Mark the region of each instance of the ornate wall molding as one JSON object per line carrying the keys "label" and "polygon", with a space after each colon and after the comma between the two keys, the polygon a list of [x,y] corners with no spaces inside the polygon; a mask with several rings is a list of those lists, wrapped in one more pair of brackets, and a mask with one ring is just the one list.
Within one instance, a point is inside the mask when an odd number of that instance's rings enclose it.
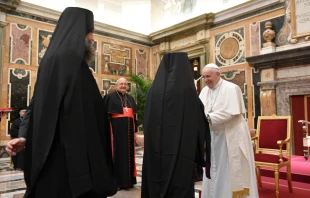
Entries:
{"label": "ornate wall molding", "polygon": [[296,66],[301,65],[310,64],[310,46],[306,46],[304,47],[286,50],[284,51],[280,51],[272,53],[255,56],[245,58],[249,65],[257,69],[262,70],[260,69],[276,68],[280,68],[292,66]]}
{"label": "ornate wall molding", "polygon": [[155,32],[150,34],[151,41],[156,44],[173,40],[195,34],[200,31],[209,29],[213,24],[214,20],[214,14],[212,13],[207,13],[209,14],[204,14],[194,18],[188,20],[169,27]]}
{"label": "ornate wall molding", "polygon": [[21,0],[0,0],[0,11],[2,11],[15,10],[19,4],[20,4]]}

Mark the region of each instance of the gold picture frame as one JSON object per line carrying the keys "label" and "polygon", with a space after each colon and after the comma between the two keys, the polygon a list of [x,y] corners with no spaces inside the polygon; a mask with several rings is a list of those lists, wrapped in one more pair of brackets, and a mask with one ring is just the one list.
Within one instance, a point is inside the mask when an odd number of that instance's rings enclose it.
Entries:
{"label": "gold picture frame", "polygon": [[301,0],[290,0],[291,17],[292,33],[292,38],[296,38],[310,36],[310,1],[305,2]]}

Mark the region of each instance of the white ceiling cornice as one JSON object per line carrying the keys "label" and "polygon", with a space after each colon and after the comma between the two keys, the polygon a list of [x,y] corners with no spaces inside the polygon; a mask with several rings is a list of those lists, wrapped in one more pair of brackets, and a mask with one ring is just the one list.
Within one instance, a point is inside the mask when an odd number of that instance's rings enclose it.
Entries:
{"label": "white ceiling cornice", "polygon": [[219,12],[215,14],[214,23],[216,24],[245,14],[268,7],[281,3],[283,3],[283,0],[253,0],[236,6],[226,10],[222,11]]}
{"label": "white ceiling cornice", "polygon": [[[95,24],[95,33],[99,34],[100,35],[105,35],[113,37],[111,38],[116,38],[116,37],[121,39],[127,41],[135,42],[147,45],[151,45],[151,42],[148,35],[146,35],[121,28],[110,25],[95,21],[94,26]],[[60,18],[61,12],[47,8],[25,2],[21,2],[19,6],[17,7],[16,11],[44,18],[49,19],[56,21]]]}
{"label": "white ceiling cornice", "polygon": [[214,21],[214,15],[213,13],[209,13],[207,14],[203,14],[194,18],[185,21],[171,26],[167,28],[154,32],[150,34],[150,37],[153,43],[157,44],[164,41],[172,41],[170,40],[176,39],[180,37],[184,37],[188,35],[195,34],[199,31],[208,29],[213,25]]}
{"label": "white ceiling cornice", "polygon": [[58,20],[62,12],[58,11],[44,7],[29,3],[25,2],[22,1],[19,5],[16,10],[17,12],[21,12],[30,14],[41,17],[54,20]]}

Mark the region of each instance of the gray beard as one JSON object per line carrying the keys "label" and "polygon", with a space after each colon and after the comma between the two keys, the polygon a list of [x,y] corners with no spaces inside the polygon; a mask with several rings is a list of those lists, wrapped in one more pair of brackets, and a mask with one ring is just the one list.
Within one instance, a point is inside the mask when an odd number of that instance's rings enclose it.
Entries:
{"label": "gray beard", "polygon": [[95,52],[96,50],[94,46],[92,41],[86,38],[85,39],[85,44],[84,55],[84,59],[87,63],[89,66],[95,59]]}

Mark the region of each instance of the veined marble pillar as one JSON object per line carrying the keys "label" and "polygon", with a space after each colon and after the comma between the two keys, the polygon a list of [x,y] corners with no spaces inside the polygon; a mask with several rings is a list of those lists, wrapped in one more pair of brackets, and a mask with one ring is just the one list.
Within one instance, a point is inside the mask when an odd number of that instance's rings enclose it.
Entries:
{"label": "veined marble pillar", "polygon": [[[6,17],[6,13],[2,12],[0,12],[0,88],[2,88],[3,81],[2,77],[3,75],[4,59],[5,37],[6,39],[6,24],[7,26]],[[2,90],[0,93],[0,104],[2,104]]]}
{"label": "veined marble pillar", "polygon": [[261,111],[262,116],[270,116],[274,114],[276,114],[276,93],[274,89],[270,89],[272,90],[262,90],[260,94],[260,99],[261,107],[262,113]]}

